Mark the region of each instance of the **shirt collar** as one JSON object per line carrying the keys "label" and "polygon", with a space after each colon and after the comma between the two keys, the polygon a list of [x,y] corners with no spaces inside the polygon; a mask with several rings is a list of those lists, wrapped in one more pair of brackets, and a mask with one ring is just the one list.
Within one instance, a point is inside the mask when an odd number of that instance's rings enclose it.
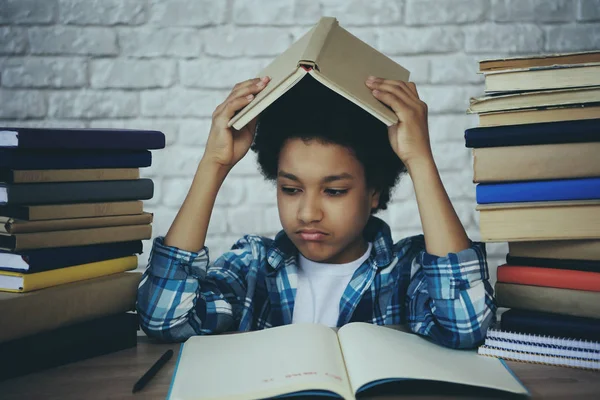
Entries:
{"label": "shirt collar", "polygon": [[[377,268],[385,267],[391,263],[393,256],[393,242],[389,225],[382,220],[374,216],[371,216],[363,232],[366,241],[373,242],[373,248],[370,258]],[[269,266],[275,271],[279,269],[284,265],[284,261],[290,257],[296,257],[299,252],[282,229],[275,237],[267,252],[267,261]]]}

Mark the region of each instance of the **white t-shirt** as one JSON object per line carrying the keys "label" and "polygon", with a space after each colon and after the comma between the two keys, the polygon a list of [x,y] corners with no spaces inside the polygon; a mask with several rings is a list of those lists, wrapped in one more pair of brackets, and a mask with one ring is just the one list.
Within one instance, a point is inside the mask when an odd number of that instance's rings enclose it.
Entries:
{"label": "white t-shirt", "polygon": [[294,306],[292,323],[317,323],[332,327],[337,326],[339,312],[340,300],[354,273],[369,257],[372,247],[372,243],[368,243],[368,249],[359,259],[345,264],[331,264],[314,262],[299,254],[298,283]]}

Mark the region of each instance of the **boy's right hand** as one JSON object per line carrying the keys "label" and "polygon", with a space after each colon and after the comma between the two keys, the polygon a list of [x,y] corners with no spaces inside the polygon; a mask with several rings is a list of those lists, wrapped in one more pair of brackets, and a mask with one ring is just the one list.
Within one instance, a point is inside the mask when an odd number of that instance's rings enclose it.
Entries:
{"label": "boy's right hand", "polygon": [[221,167],[230,168],[243,158],[248,151],[252,143],[256,124],[256,117],[239,131],[233,128],[228,127],[228,123],[237,111],[243,108],[253,100],[254,96],[266,87],[270,79],[269,77],[252,79],[236,84],[225,101],[216,108],[212,116],[212,124],[209,136],[207,142],[203,159],[216,164]]}

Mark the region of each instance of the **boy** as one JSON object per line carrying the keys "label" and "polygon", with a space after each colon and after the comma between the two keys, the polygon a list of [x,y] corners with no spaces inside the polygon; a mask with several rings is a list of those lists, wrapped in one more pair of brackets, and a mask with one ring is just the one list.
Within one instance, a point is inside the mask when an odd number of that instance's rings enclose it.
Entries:
{"label": "boy", "polygon": [[[428,136],[426,105],[420,100],[414,84],[371,77],[365,83],[375,97],[395,111],[400,122],[389,128],[361,109],[307,76],[269,107],[255,120],[239,131],[227,127],[228,120],[269,83],[266,77],[239,83],[213,114],[213,122],[205,151],[188,194],[166,237],[155,239],[148,267],[140,283],[137,306],[143,330],[149,335],[167,341],[183,341],[192,335],[263,329],[290,323],[313,322],[337,327],[356,320],[383,325],[408,323],[413,331],[451,348],[469,348],[480,344],[495,316],[492,287],[489,283],[484,245],[469,240],[446,194],[433,159]],[[256,152],[263,176],[276,182],[278,210],[283,229],[274,240],[253,235],[245,235],[227,253],[210,263],[208,251],[204,244],[210,216],[218,190],[229,171],[251,148]],[[413,182],[424,234],[404,239],[394,244],[387,224],[372,215],[387,206],[391,190],[403,172],[408,172]]]}

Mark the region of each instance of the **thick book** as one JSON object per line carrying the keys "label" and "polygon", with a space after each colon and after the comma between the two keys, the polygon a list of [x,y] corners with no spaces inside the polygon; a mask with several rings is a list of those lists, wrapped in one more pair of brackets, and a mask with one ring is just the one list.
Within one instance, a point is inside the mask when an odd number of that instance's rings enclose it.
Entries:
{"label": "thick book", "polygon": [[111,201],[144,200],[152,199],[154,188],[152,179],[143,178],[134,180],[114,181],[79,182],[26,183],[18,184],[0,184],[0,204],[25,204],[29,205],[42,204],[55,204]]}
{"label": "thick book", "polygon": [[19,170],[3,168],[0,171],[0,182],[11,183],[33,183],[56,182],[100,181],[119,180],[131,180],[140,178],[139,168],[115,168],[93,169],[60,169],[38,170]]}
{"label": "thick book", "polygon": [[123,226],[96,228],[79,229],[60,231],[29,233],[5,234],[0,233],[0,249],[13,252],[23,250],[86,245],[150,239],[152,232],[152,225],[131,225],[129,226]]}
{"label": "thick book", "polygon": [[478,348],[478,354],[512,360],[595,370],[600,371],[600,342],[560,337],[548,337],[494,329],[488,329],[486,336],[485,343]]}
{"label": "thick book", "polygon": [[561,270],[579,271],[596,272],[600,272],[600,261],[586,260],[544,258],[514,257],[507,253],[506,258],[507,264],[514,265],[522,265],[534,267],[549,268]]}
{"label": "thick book", "polygon": [[558,240],[600,239],[600,201],[566,201],[560,202],[506,203],[479,205],[475,208],[479,211],[479,224],[482,240],[492,242],[508,242]]}
{"label": "thick book", "polygon": [[591,143],[573,143],[499,147],[481,148],[473,149],[473,165],[474,175],[473,179],[475,183],[563,179],[589,177],[600,177],[600,141]]}
{"label": "thick book", "polygon": [[126,201],[124,202],[81,203],[73,204],[45,205],[0,205],[0,216],[30,221],[38,221],[59,219],[99,217],[141,214],[143,211],[143,201]]}
{"label": "thick book", "polygon": [[71,129],[8,127],[0,127],[0,147],[26,149],[61,150],[126,150],[161,149],[165,147],[165,136],[162,132],[153,130],[113,129],[95,129],[91,128]]}
{"label": "thick book", "polygon": [[508,243],[510,256],[518,257],[547,258],[570,260],[583,260],[600,261],[600,239],[598,240],[572,240],[550,241],[516,242],[512,242]]}
{"label": "thick book", "polygon": [[15,253],[0,251],[0,270],[20,272],[23,273],[33,273],[46,271],[73,266],[129,256],[142,253],[143,249],[142,241],[138,240],[136,241],[131,241],[79,246],[51,248],[31,250]]}
{"label": "thick book", "polygon": [[467,113],[474,114],[490,113],[504,111],[531,110],[543,107],[551,107],[572,105],[593,104],[600,103],[600,86],[592,87],[526,92],[522,92],[479,97],[470,99],[470,103]]}
{"label": "thick book", "polygon": [[598,340],[600,337],[600,319],[578,317],[517,309],[511,309],[502,313],[500,326],[502,330],[546,336],[565,337],[583,340]]}
{"label": "thick book", "polygon": [[479,395],[493,389],[496,394],[506,392],[513,394],[527,395],[528,391],[501,360],[477,356],[476,351],[454,350],[442,347],[414,334],[372,324],[356,322],[345,325],[336,333],[333,329],[317,324],[294,324],[241,334],[191,337],[182,345],[168,398],[172,400],[198,399],[198,387],[202,388],[203,397],[213,399],[247,399],[302,396],[327,396],[336,398],[353,399],[373,388],[382,389],[387,384],[396,391],[416,383],[421,383],[421,394],[427,394],[434,382],[447,384],[446,388],[460,386],[471,387]]}
{"label": "thick book", "polygon": [[514,308],[582,317],[595,318],[600,318],[600,292],[595,292],[578,290],[555,288],[497,282],[495,285],[496,300],[499,307]]}
{"label": "thick book", "polygon": [[0,233],[6,233],[10,234],[17,233],[28,233],[80,229],[102,227],[151,224],[153,221],[153,214],[145,212],[144,213],[135,215],[111,216],[104,217],[76,218],[36,221],[32,221],[22,220],[0,216]]}
{"label": "thick book", "polygon": [[0,148],[0,168],[26,170],[57,169],[80,169],[115,168],[139,168],[151,166],[152,161],[152,154],[149,150],[133,151],[57,151],[28,150],[10,149],[4,149]]}
{"label": "thick book", "polygon": [[17,339],[0,344],[0,354],[2,354],[2,363],[0,363],[0,380],[8,379],[42,370],[115,352],[137,346],[138,319],[136,314],[130,313],[121,313],[75,324]]}
{"label": "thick book", "polygon": [[129,311],[135,309],[137,289],[142,275],[138,272],[124,272],[103,277],[90,279],[48,288],[34,292],[18,293],[0,292],[0,342],[4,342],[18,338],[109,315]]}
{"label": "thick book", "polygon": [[256,117],[266,108],[307,75],[363,109],[390,127],[397,122],[397,116],[393,111],[374,97],[365,82],[369,76],[383,77],[407,82],[410,74],[406,69],[362,41],[340,26],[335,18],[323,17],[316,25],[260,72],[259,77],[268,76],[272,79],[260,93],[229,122],[229,126],[239,129]]}
{"label": "thick book", "polygon": [[522,125],[503,126],[495,127],[478,127],[465,130],[465,137],[466,147],[471,148],[503,147],[510,146],[521,146],[541,144],[575,143],[590,142],[600,142],[600,119],[595,119],[575,121],[551,122]]}
{"label": "thick book", "polygon": [[550,54],[521,56],[504,58],[484,59],[479,62],[479,71],[481,72],[534,67],[545,67],[559,65],[565,65],[582,64],[600,62],[600,51],[594,50],[595,51],[575,52]]}
{"label": "thick book", "polygon": [[4,271],[0,271],[0,291],[15,292],[28,292],[79,281],[129,271],[137,268],[138,261],[137,256],[133,255],[125,257],[74,266],[29,274],[25,274],[18,272]]}
{"label": "thick book", "polygon": [[504,264],[497,267],[497,282],[557,288],[569,289],[600,292],[600,272],[592,272],[571,270],[567,270],[519,265]]}
{"label": "thick book", "polygon": [[588,105],[579,104],[571,106],[563,106],[500,112],[492,112],[479,114],[479,127],[493,126],[522,125],[537,123],[598,119],[600,116],[600,103],[592,103]]}
{"label": "thick book", "polygon": [[579,179],[572,179],[524,182],[492,183],[481,183],[476,186],[476,200],[478,204],[505,203],[534,202],[568,201],[581,200],[600,200],[600,178],[583,178]]}
{"label": "thick book", "polygon": [[486,93],[529,91],[596,86],[600,86],[600,62],[593,63],[564,65],[558,65],[539,67],[534,67],[506,70],[501,70],[484,72],[485,76],[485,89]]}

